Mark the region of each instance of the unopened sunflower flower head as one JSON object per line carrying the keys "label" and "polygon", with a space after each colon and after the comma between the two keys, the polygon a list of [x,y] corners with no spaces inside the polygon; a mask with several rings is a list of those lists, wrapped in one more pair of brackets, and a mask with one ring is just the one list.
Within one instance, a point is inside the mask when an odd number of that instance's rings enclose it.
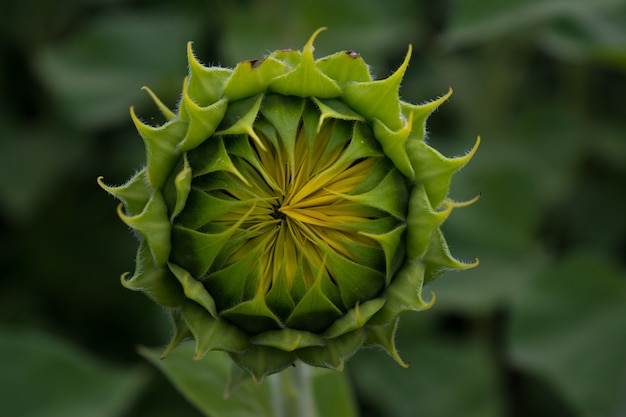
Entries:
{"label": "unopened sunflower flower head", "polygon": [[131,117],[146,147],[146,165],[122,186],[109,186],[99,177],[100,186],[120,200],[119,218],[138,233],[139,242],[134,273],[121,276],[124,287],[140,291],[171,312],[176,330],[164,356],[185,339],[194,338],[196,359],[213,350],[227,351],[232,360],[258,381],[299,361],[314,366],[342,370],[346,360],[364,346],[379,346],[405,367],[395,348],[394,337],[400,313],[428,309],[433,302],[422,299],[422,286],[446,271],[466,269],[478,264],[460,262],[451,255],[440,227],[454,208],[466,205],[447,198],[452,176],[470,160],[480,141],[464,157],[446,158],[425,142],[425,120],[451,93],[420,106],[401,101],[398,90],[412,53],[410,47],[402,65],[387,79],[373,80],[367,64],[357,53],[343,51],[315,60],[312,46],[319,29],[301,50],[277,50],[259,61],[243,61],[233,69],[202,66],[188,44],[189,75],[184,81],[178,110],[172,111],[147,89],[167,121],[158,127],[141,122],[131,107]]}

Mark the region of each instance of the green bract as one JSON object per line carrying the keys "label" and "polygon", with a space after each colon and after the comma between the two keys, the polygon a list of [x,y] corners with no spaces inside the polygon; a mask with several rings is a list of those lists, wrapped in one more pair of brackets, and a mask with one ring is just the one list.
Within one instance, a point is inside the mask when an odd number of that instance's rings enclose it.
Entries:
{"label": "green bract", "polygon": [[141,291],[172,313],[177,332],[164,355],[186,337],[194,337],[198,359],[211,350],[226,350],[235,362],[259,380],[298,361],[338,370],[362,345],[379,345],[403,366],[394,346],[394,333],[401,312],[425,310],[433,303],[422,301],[422,286],[446,270],[465,269],[476,265],[458,262],[450,255],[440,227],[454,207],[464,206],[447,198],[452,176],[468,162],[477,147],[463,157],[448,159],[425,143],[425,120],[452,93],[427,104],[415,105],[400,101],[398,91],[411,54],[411,48],[399,69],[386,80],[372,80],[366,63],[355,52],[340,52],[315,61],[312,42],[319,31],[312,36],[302,51],[278,50],[260,61],[240,62],[234,70],[200,65],[188,45],[190,75],[185,79],[179,109],[173,113],[148,90],[168,122],[160,126],[149,126],[138,119],[131,108],[131,116],[146,146],[147,165],[125,184],[116,188],[98,183],[121,201],[119,216],[140,238],[135,274],[121,277],[125,288]]}

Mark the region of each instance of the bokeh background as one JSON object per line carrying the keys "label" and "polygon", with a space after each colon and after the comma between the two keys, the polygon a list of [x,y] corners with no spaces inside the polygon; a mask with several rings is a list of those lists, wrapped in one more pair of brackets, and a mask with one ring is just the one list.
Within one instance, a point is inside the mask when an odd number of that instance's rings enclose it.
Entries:
{"label": "bokeh background", "polygon": [[626,71],[626,2],[622,0],[387,0],[219,1],[71,0],[22,0],[2,3],[0,17],[0,415],[12,417],[52,416],[153,417],[200,415],[159,372],[137,354],[136,345],[161,346],[168,342],[170,328],[162,311],[143,296],[123,289],[117,277],[133,267],[135,240],[115,215],[116,202],[96,186],[96,177],[103,174],[108,183],[122,183],[143,161],[143,147],[127,113],[132,104],[145,120],[160,120],[142,85],[150,86],[171,108],[176,105],[186,71],[185,42],[193,39],[196,55],[206,63],[227,66],[282,48],[300,48],[320,25],[330,28],[315,41],[317,58],[339,50],[357,50],[382,79],[399,66],[410,42],[415,50],[400,93],[405,101],[422,102],[438,97],[453,86],[454,96],[429,119],[430,143],[450,156],[464,153],[480,134],[482,143],[476,157],[456,178],[451,196],[461,201],[482,193],[479,203],[454,212],[444,227],[453,252],[467,261],[479,256],[481,265],[471,271],[444,275],[427,290],[437,293],[436,305],[427,312],[403,317],[397,345],[411,367],[403,370],[382,352],[362,351],[347,365],[362,417],[520,417],[524,416],[611,417],[626,416]]}

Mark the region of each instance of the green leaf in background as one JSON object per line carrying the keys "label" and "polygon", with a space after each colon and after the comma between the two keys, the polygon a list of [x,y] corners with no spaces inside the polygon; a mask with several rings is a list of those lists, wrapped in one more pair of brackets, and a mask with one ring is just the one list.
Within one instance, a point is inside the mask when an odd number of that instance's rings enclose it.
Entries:
{"label": "green leaf in background", "polygon": [[[506,304],[529,275],[545,264],[545,255],[535,247],[535,236],[541,219],[542,201],[538,181],[508,160],[509,166],[504,168],[501,164],[484,164],[472,173],[473,181],[463,188],[482,192],[481,199],[470,208],[453,212],[445,229],[446,234],[451,236],[452,248],[462,259],[470,261],[477,256],[480,261],[480,267],[460,274],[449,273],[429,285],[438,297],[432,311],[456,310],[472,314],[490,313]],[[487,152],[493,145],[487,144]],[[528,164],[523,169],[528,170]]]}
{"label": "green leaf in background", "polygon": [[620,0],[523,0],[503,2],[496,0],[484,0],[477,2],[457,2],[457,7],[453,9],[448,33],[444,37],[449,46],[458,46],[469,43],[477,43],[492,38],[509,34],[513,32],[532,28],[536,29],[547,22],[562,18],[581,23],[588,21],[590,16],[594,16],[604,13],[610,15],[624,6],[624,2]]}
{"label": "green leaf in background", "polygon": [[257,387],[249,382],[242,385],[228,399],[224,398],[229,377],[230,358],[221,352],[211,352],[202,359],[198,360],[193,360],[194,350],[193,344],[188,343],[178,347],[165,358],[161,360],[162,348],[151,349],[140,347],[140,353],[166,375],[183,395],[208,417],[271,417],[272,408],[268,384]]}
{"label": "green leaf in background", "polygon": [[496,0],[486,0],[478,2],[459,2],[452,15],[449,29],[442,38],[447,47],[453,49],[472,44],[476,45],[509,35],[528,39],[528,33],[533,32],[533,39],[539,48],[560,59],[578,62],[600,62],[626,68],[626,3],[622,0],[547,0],[524,0],[512,2],[503,2]]}
{"label": "green leaf in background", "polygon": [[152,12],[146,13],[106,13],[99,15],[81,30],[65,41],[50,45],[36,52],[33,61],[33,66],[46,87],[53,93],[63,115],[78,126],[85,128],[99,128],[128,119],[128,107],[148,99],[147,93],[139,91],[142,86],[149,85],[162,95],[179,90],[181,81],[184,76],[185,46],[188,41],[197,38],[199,31],[197,20],[180,12]]}
{"label": "green leaf in background", "polygon": [[473,248],[480,253],[479,257],[481,270],[477,272],[470,270],[462,274],[448,273],[429,285],[424,291],[433,291],[436,295],[436,302],[430,311],[434,314],[459,313],[466,314],[471,317],[497,313],[499,309],[509,305],[511,299],[516,297],[517,292],[524,284],[528,277],[545,266],[545,254],[537,251],[529,256],[521,254],[513,257],[502,257],[494,254],[489,250],[478,248]]}
{"label": "green leaf in background", "polygon": [[0,328],[0,412],[3,416],[26,417],[113,417],[124,416],[142,389],[146,381],[146,374],[139,368],[120,369],[96,360],[65,341],[58,338],[32,330],[12,330]]}
{"label": "green leaf in background", "polygon": [[42,202],[54,195],[55,188],[59,182],[74,170],[82,165],[88,154],[89,143],[85,141],[72,141],[73,137],[68,129],[64,129],[57,125],[41,127],[37,126],[17,126],[0,123],[0,165],[1,169],[0,182],[0,214],[6,213],[8,218],[18,223],[26,222],[38,211]]}
{"label": "green leaf in background", "polygon": [[[224,352],[212,351],[200,360],[193,360],[195,348],[193,343],[186,343],[179,346],[164,359],[161,359],[162,349],[141,348],[140,353],[164,373],[185,397],[207,416],[214,417],[281,417],[280,410],[276,410],[272,397],[272,385],[274,378],[280,378],[282,374],[273,375],[267,378],[263,384],[256,386],[248,376],[233,389],[229,387],[231,360]],[[356,407],[345,374],[315,367],[311,370],[313,395],[317,406],[317,417],[356,417]],[[231,395],[225,398],[226,391]],[[301,364],[295,366],[307,366]]]}
{"label": "green leaf in background", "polygon": [[411,417],[419,416],[434,417],[499,417],[504,415],[504,400],[501,391],[494,357],[490,355],[487,344],[480,340],[469,340],[462,342],[442,338],[433,333],[415,328],[408,320],[404,320],[399,333],[401,339],[399,345],[403,357],[411,363],[408,369],[392,366],[392,358],[381,356],[379,352],[361,351],[352,360],[349,368],[364,407],[373,408],[370,415],[375,416]]}
{"label": "green leaf in background", "polygon": [[520,292],[513,302],[509,332],[510,356],[519,369],[526,369],[550,383],[581,417],[617,417],[626,415],[626,281],[624,275],[602,257],[583,253],[575,254],[537,275]]}
{"label": "green leaf in background", "polygon": [[[332,37],[320,37],[316,42],[316,56],[320,57],[340,49],[355,49],[357,53],[362,54],[371,67],[379,69],[386,67],[387,62],[379,59],[384,53],[394,49],[401,56],[406,50],[406,45],[401,42],[398,47],[398,39],[410,43],[410,34],[415,30],[416,22],[411,18],[413,13],[417,13],[415,1],[407,0],[398,0],[383,3],[374,1],[352,0],[337,1],[331,0],[305,0],[297,2],[247,2],[244,10],[233,7],[226,10],[224,30],[219,54],[230,66],[242,60],[261,58],[260,53],[274,49],[299,47],[298,40],[306,37],[319,27],[328,27]],[[379,78],[384,78],[390,74],[374,74]],[[278,20],[280,24],[267,24]]]}
{"label": "green leaf in background", "polygon": [[[565,59],[577,62],[588,61],[597,61],[607,63],[612,62],[626,69],[626,5],[622,1],[619,8],[611,8],[602,13],[598,13],[594,10],[581,9],[572,14],[570,22],[558,22],[545,28],[541,33],[542,43],[542,48],[551,54]],[[587,2],[593,6],[593,2]]]}

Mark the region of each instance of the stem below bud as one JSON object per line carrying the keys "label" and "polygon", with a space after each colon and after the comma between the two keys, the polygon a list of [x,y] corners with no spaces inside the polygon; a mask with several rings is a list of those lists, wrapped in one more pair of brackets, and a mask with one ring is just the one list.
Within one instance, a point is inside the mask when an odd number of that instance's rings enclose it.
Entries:
{"label": "stem below bud", "polygon": [[320,417],[315,406],[315,402],[311,378],[311,370],[309,366],[301,362],[297,362],[294,366],[289,367],[282,372],[271,376],[267,380],[270,385],[270,389],[272,396],[272,403],[276,417],[291,417],[295,416],[304,417]]}

